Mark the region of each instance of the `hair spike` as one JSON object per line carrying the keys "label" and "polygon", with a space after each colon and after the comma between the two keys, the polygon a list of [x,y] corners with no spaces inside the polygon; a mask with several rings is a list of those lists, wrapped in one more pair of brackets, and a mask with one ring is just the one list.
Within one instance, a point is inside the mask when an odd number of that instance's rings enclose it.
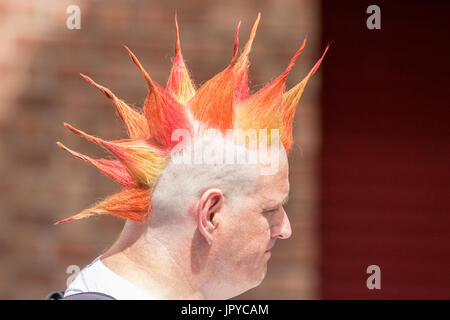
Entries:
{"label": "hair spike", "polygon": [[149,131],[145,116],[128,106],[124,101],[119,99],[107,88],[98,84],[93,80],[89,77],[81,73],[80,74],[85,80],[105,94],[109,99],[112,99],[120,116],[126,127],[130,138],[145,138],[148,134]]}
{"label": "hair spike", "polygon": [[266,98],[272,95],[281,94],[283,91],[287,77],[289,73],[293,67],[297,59],[302,52],[305,46],[306,42],[306,37],[302,43],[302,44],[291,59],[287,67],[283,73],[274,80],[269,83],[264,87],[257,92],[254,96],[260,96]]}
{"label": "hair spike", "polygon": [[151,190],[147,189],[142,189],[135,187],[128,187],[123,189],[119,192],[107,198],[98,204],[75,215],[54,223],[55,225],[66,222],[82,219],[93,215],[106,214],[115,216],[137,222],[141,222],[151,214]]}
{"label": "hair spike", "polygon": [[311,76],[315,73],[321,64],[325,55],[329,49],[330,45],[331,44],[328,44],[325,49],[320,59],[317,61],[312,70]]}
{"label": "hair spike", "polygon": [[116,182],[123,186],[128,186],[136,184],[133,179],[128,172],[125,166],[123,166],[121,162],[116,160],[100,159],[93,159],[87,156],[70,149],[64,145],[60,142],[57,142],[57,145],[62,149],[66,151],[77,158],[82,160],[92,165],[97,168],[100,172],[109,177]]}
{"label": "hair spike", "polygon": [[177,18],[177,14],[175,14],[176,41],[175,48],[175,55],[172,66],[168,81],[166,87],[167,91],[180,103],[185,103],[191,99],[195,94],[196,90],[194,85],[191,79],[190,73],[186,66],[181,52],[180,43],[179,30]]}
{"label": "hair spike", "polygon": [[236,29],[235,38],[235,42],[234,47],[232,60],[231,60],[230,64],[234,64],[236,60],[239,46],[239,31],[241,23],[241,21],[239,21],[239,22]]}
{"label": "hair spike", "polygon": [[176,38],[175,55],[176,55],[181,51],[180,46],[179,28],[177,16],[177,12],[175,12],[174,23],[175,21],[176,34]]}
{"label": "hair spike", "polygon": [[237,118],[238,127],[242,129],[257,128],[281,128],[282,125],[281,112],[282,97],[287,76],[289,72],[292,68],[296,60],[304,48],[306,42],[306,38],[293,57],[284,72],[278,77],[250,97],[237,108],[236,118]]}
{"label": "hair spike", "polygon": [[246,44],[240,57],[239,58],[239,62],[243,64],[244,60],[248,60],[248,56],[251,50],[252,45],[257,31],[261,15],[262,14],[258,13],[257,17],[254,23],[250,34],[249,39]]}
{"label": "hair spike", "polygon": [[212,128],[217,129],[223,132],[227,129],[232,129],[234,120],[234,104],[236,77],[235,67],[238,48],[238,34],[240,25],[239,21],[236,32],[233,57],[228,66],[221,72],[216,75],[201,86],[193,98],[189,102],[190,109],[195,118],[204,124],[208,128]]}
{"label": "hair spike", "polygon": [[[196,90],[187,67],[181,53],[179,29],[176,12],[175,14],[175,54],[169,77],[165,88],[154,82],[132,51],[125,45],[128,54],[142,73],[147,85],[147,96],[142,110],[135,110],[118,98],[107,88],[96,83],[88,76],[81,74],[84,79],[93,85],[113,101],[119,114],[128,130],[129,139],[106,141],[77,129],[66,123],[63,124],[73,132],[99,145],[111,153],[118,160],[94,159],[70,149],[58,142],[57,145],[74,156],[94,166],[101,172],[123,186],[121,191],[107,198],[102,202],[73,216],[56,223],[71,221],[98,214],[107,214],[138,222],[147,219],[151,212],[151,194],[161,174],[170,160],[171,151],[178,141],[172,141],[172,133],[177,129],[184,129],[191,133],[204,134],[203,128],[212,128],[224,133],[228,129],[277,129],[281,131],[281,141],[288,154],[293,142],[292,129],[295,110],[309,79],[318,69],[329,47],[327,46],[322,56],[303,80],[287,92],[284,92],[287,77],[305,46],[306,38],[292,58],[283,73],[251,96],[248,81],[249,56],[261,16],[259,12],[253,25],[247,42],[239,56],[239,33],[241,22],[237,25],[235,36],[233,54],[229,65]],[[271,140],[270,130],[267,137]]]}
{"label": "hair spike", "polygon": [[254,23],[249,38],[241,54],[236,63],[235,68],[236,78],[234,88],[234,93],[233,97],[236,103],[240,103],[244,101],[249,97],[250,93],[248,82],[248,75],[249,61],[248,57],[254,40],[259,23],[261,14],[259,12],[257,18]]}
{"label": "hair spike", "polygon": [[234,88],[234,75],[232,66],[230,65],[224,70],[212,78],[199,88],[195,96],[190,100],[189,105],[194,116],[194,118],[201,122],[208,128],[218,129],[223,132],[227,129],[232,128],[234,116],[233,104]]}
{"label": "hair spike", "polygon": [[147,72],[143,67],[137,58],[131,50],[126,46],[124,46],[124,47],[127,51],[130,57],[135,64],[141,72],[142,73],[148,87],[149,92],[150,91],[154,91],[154,85],[152,80],[150,76]]}
{"label": "hair spike", "polygon": [[109,142],[93,136],[75,128],[68,124],[64,123],[65,126],[76,134],[81,136],[92,142],[101,146],[107,150],[117,158],[128,170],[130,174],[138,184],[145,186],[150,188],[154,186],[159,175],[167,163],[168,152],[162,150],[155,146],[148,145],[144,140],[121,139],[123,140]]}
{"label": "hair spike", "polygon": [[325,55],[329,48],[329,45],[327,45],[320,59],[316,63],[310,71],[305,78],[283,95],[282,109],[282,113],[283,129],[281,133],[281,140],[284,147],[287,152],[289,152],[292,146],[293,142],[293,138],[292,134],[293,128],[293,122],[295,114],[296,109],[301,97],[308,82],[311,76],[316,72],[320,65]]}
{"label": "hair spike", "polygon": [[139,61],[129,48],[125,46],[135,64],[136,64],[143,74],[148,86],[148,92],[144,107],[144,112],[149,128],[150,137],[153,139],[164,148],[170,149],[177,144],[177,141],[172,141],[171,136],[173,130],[183,128],[192,131],[192,127],[188,118],[185,108],[176,101],[169,92],[158,84],[154,83]]}

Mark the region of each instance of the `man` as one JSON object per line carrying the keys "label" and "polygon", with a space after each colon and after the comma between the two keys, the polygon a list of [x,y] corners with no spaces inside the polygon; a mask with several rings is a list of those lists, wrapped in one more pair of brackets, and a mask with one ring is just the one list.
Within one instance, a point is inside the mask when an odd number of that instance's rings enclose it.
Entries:
{"label": "man", "polygon": [[127,220],[120,236],[113,246],[81,271],[65,292],[65,296],[83,292],[98,292],[120,299],[229,299],[258,285],[264,279],[272,249],[277,239],[288,239],[292,232],[284,207],[289,193],[288,166],[287,155],[292,145],[292,124],[295,110],[306,83],[319,66],[323,55],[303,81],[284,93],[285,80],[295,61],[303,49],[305,40],[283,74],[255,93],[250,95],[247,81],[248,57],[259,21],[259,14],[248,41],[238,58],[238,26],[233,57],[228,67],[196,90],[181,55],[177,24],[177,36],[174,63],[165,89],[153,81],[132,52],[126,47],[132,59],[144,75],[149,90],[142,113],[133,109],[109,91],[86,76],[82,76],[112,99],[129,133],[129,138],[115,141],[104,141],[65,124],[72,131],[105,148],[115,156],[117,160],[93,159],[71,150],[59,143],[60,147],[91,164],[123,186],[122,190],[99,204],[59,223],[83,218],[95,214],[111,214]]}

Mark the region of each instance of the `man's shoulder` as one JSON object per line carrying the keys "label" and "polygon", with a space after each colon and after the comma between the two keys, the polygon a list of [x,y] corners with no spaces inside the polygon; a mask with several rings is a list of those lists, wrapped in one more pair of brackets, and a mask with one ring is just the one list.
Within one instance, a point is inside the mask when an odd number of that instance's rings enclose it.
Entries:
{"label": "man's shoulder", "polygon": [[105,276],[100,267],[100,257],[98,257],[86,266],[79,272],[71,283],[70,283],[65,291],[64,296],[65,297],[88,292],[97,292],[101,286],[102,278]]}
{"label": "man's shoulder", "polygon": [[75,278],[67,288],[64,294],[64,297],[90,292],[100,293],[120,300],[125,299],[152,300],[157,298],[150,293],[145,291],[144,291],[111,270],[101,261],[100,257],[98,257],[79,272]]}

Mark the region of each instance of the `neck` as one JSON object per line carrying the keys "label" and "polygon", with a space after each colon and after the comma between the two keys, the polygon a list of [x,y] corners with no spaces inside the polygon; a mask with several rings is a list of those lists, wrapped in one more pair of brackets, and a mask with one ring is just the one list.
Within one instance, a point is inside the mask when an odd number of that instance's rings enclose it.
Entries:
{"label": "neck", "polygon": [[[191,246],[179,245],[171,239],[170,245],[166,244],[163,237],[159,236],[157,232],[149,228],[142,230],[131,230],[134,232],[126,232],[124,227],[124,231],[114,245],[106,252],[102,256],[102,261],[109,269],[143,290],[148,292],[160,299],[207,299],[201,290],[201,273],[193,274],[191,268]],[[190,244],[190,241],[178,241],[178,243]]]}

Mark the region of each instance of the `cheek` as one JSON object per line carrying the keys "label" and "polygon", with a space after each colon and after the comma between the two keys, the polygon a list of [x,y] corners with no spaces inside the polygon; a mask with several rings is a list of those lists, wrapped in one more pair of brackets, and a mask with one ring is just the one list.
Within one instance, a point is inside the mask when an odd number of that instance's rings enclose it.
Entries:
{"label": "cheek", "polygon": [[249,215],[243,219],[230,229],[234,231],[229,235],[227,246],[231,250],[233,255],[239,260],[256,260],[266,249],[270,240],[270,226],[268,220],[260,214],[256,215]]}
{"label": "cheek", "polygon": [[242,285],[249,282],[253,285],[260,282],[265,272],[261,273],[261,268],[265,268],[267,258],[265,251],[270,241],[270,228],[269,221],[260,213],[245,212],[236,220],[228,222],[223,222],[223,231],[221,235],[220,248],[220,252],[216,257],[217,274],[223,274],[226,281]]}

